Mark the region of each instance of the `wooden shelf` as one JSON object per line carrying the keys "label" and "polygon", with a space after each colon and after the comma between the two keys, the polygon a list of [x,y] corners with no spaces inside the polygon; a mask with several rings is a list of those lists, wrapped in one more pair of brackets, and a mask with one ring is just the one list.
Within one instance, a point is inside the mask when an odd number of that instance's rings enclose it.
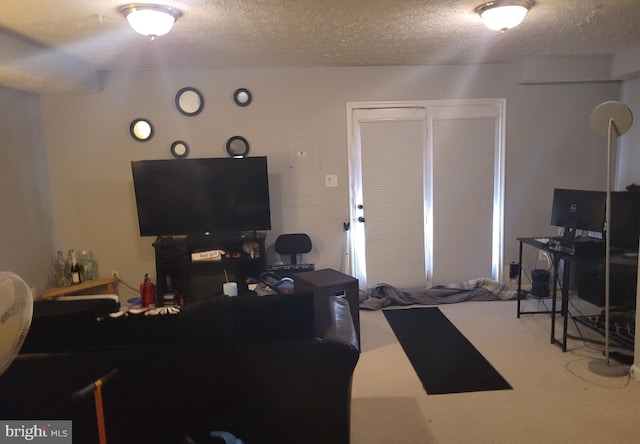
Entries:
{"label": "wooden shelf", "polygon": [[118,280],[114,278],[102,278],[86,281],[81,283],[58,288],[53,288],[46,291],[42,294],[42,298],[49,299],[60,296],[77,294],[87,290],[102,287],[106,287],[106,294],[115,294],[115,289],[114,285]]}

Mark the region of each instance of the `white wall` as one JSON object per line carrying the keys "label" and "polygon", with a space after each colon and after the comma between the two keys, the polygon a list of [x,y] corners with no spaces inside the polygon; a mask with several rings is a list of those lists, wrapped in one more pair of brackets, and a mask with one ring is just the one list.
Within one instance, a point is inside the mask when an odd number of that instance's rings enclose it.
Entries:
{"label": "white wall", "polygon": [[622,92],[621,101],[629,107],[634,115],[634,123],[629,131],[619,139],[618,146],[619,153],[618,174],[616,185],[616,189],[623,190],[628,186],[632,184],[640,185],[640,78],[626,80],[623,85]]}
{"label": "white wall", "polygon": [[[505,236],[505,263],[518,259],[516,237],[554,233],[549,223],[553,187],[578,187],[604,190],[606,153],[591,133],[588,124],[591,110],[602,101],[619,99],[619,83],[577,83],[538,85],[518,85],[518,67],[509,64],[471,66],[372,67],[354,68],[307,68],[108,72],[101,94],[42,96],[41,101],[58,243],[61,247],[93,250],[103,276],[116,267],[125,281],[137,285],[145,273],[155,274],[153,238],[139,238],[129,161],[136,159],[170,158],[169,147],[174,140],[185,140],[191,147],[191,157],[225,156],[224,145],[228,137],[238,134],[247,138],[251,145],[250,155],[265,155],[269,158],[273,230],[267,235],[269,244],[282,232],[307,231],[314,241],[314,250],[306,259],[320,267],[340,268],[343,223],[349,220],[345,104],[352,101],[419,100],[467,98],[507,98],[507,135]],[[287,187],[289,142],[296,138],[311,138],[314,148],[317,193],[310,201],[300,202]],[[204,112],[188,119],[177,112],[173,103],[175,93],[183,86],[199,87],[205,98]],[[129,123],[136,117],[150,118],[157,132],[149,143],[134,142],[128,134]],[[245,109],[233,105],[232,92],[241,86],[251,90],[255,101]],[[324,188],[324,174],[338,174],[339,188]]]}
{"label": "white wall", "polygon": [[38,96],[4,87],[0,87],[0,271],[10,271],[16,273],[38,292],[46,289],[55,248],[53,242],[53,224],[45,153]]}

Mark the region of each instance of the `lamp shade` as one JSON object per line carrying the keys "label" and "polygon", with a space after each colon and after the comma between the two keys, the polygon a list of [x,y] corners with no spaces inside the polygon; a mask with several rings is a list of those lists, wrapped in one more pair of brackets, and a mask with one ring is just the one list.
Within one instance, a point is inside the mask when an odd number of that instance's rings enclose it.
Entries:
{"label": "lamp shade", "polygon": [[476,8],[476,12],[480,15],[485,25],[490,29],[504,32],[519,25],[524,19],[532,4],[527,1],[492,1],[484,4]]}
{"label": "lamp shade", "polygon": [[140,34],[153,37],[161,36],[167,34],[172,28],[175,21],[181,16],[181,12],[177,9],[166,6],[149,4],[131,4],[122,7],[120,11],[126,18],[132,28]]}

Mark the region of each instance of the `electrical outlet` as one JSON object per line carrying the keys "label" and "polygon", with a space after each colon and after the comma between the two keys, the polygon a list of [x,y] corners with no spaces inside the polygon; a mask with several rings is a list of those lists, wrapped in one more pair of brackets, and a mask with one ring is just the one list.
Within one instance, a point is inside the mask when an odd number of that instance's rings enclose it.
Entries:
{"label": "electrical outlet", "polygon": [[113,278],[118,279],[119,279],[119,270],[115,269],[113,269],[112,271],[111,269],[111,274]]}

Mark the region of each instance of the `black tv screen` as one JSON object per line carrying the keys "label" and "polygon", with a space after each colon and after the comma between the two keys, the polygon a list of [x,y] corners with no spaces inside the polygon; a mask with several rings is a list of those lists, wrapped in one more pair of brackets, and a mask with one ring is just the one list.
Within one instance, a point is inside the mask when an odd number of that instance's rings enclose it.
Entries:
{"label": "black tv screen", "polygon": [[131,161],[140,235],[147,236],[205,234],[223,231],[254,231],[271,229],[267,157],[247,157],[245,158],[209,158]]}
{"label": "black tv screen", "polygon": [[576,229],[581,230],[597,232],[603,232],[606,207],[606,193],[599,191],[578,190],[564,189],[555,189],[554,192],[552,206],[551,225],[559,227],[563,227],[572,231]]}

